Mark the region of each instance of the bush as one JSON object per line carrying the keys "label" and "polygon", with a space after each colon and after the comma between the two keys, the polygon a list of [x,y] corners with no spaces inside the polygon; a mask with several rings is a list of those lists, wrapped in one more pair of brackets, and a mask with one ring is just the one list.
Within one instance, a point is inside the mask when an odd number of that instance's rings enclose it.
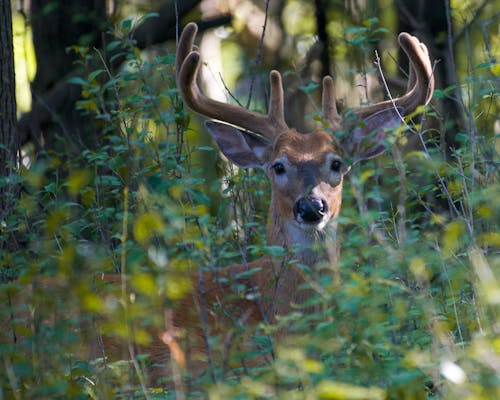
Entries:
{"label": "bush", "polygon": [[[9,251],[2,254],[1,319],[7,322],[2,332],[2,398],[203,398],[295,398],[344,399],[500,398],[500,355],[498,318],[500,293],[498,284],[500,221],[497,148],[491,113],[482,113],[485,101],[498,111],[498,77],[483,68],[461,85],[471,93],[466,107],[470,131],[457,134],[461,146],[445,155],[432,145],[432,132],[416,125],[407,133],[395,135],[390,153],[382,159],[363,164],[351,172],[344,191],[344,205],[340,219],[341,263],[328,263],[313,275],[313,295],[307,305],[316,311],[311,314],[300,307],[273,327],[261,326],[252,339],[265,348],[274,329],[288,329],[288,337],[275,345],[274,361],[220,375],[220,365],[215,365],[213,374],[182,384],[174,360],[167,384],[149,385],[147,375],[152,362],[150,355],[137,353],[136,346],[151,340],[151,328],[163,329],[164,316],[155,310],[169,309],[192,289],[185,271],[216,267],[280,250],[266,247],[264,211],[269,195],[264,177],[256,172],[245,172],[221,166],[223,179],[208,180],[205,166],[215,162],[215,149],[198,144],[195,132],[200,129],[182,105],[175,83],[172,55],[141,58],[127,41],[111,43],[110,47],[122,46],[127,65],[114,75],[104,66],[72,81],[82,87],[83,100],[77,106],[99,125],[102,141],[96,148],[83,151],[77,158],[49,152],[21,170],[17,178],[24,188],[14,213],[1,226],[2,241],[11,243]],[[124,356],[110,359],[105,337],[119,337],[128,344]],[[406,152],[405,138],[412,135],[422,142],[421,150]],[[102,273],[115,276],[119,285],[110,285],[101,279]],[[96,55],[81,48],[83,64]],[[423,117],[435,115],[431,109]]]}

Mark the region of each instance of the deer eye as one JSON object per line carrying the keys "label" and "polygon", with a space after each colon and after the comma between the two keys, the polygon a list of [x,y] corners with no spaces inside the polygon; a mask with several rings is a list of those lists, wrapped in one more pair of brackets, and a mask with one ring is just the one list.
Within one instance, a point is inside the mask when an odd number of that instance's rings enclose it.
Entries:
{"label": "deer eye", "polygon": [[342,165],[342,162],[339,160],[333,160],[331,164],[331,170],[335,172],[339,172]]}
{"label": "deer eye", "polygon": [[276,174],[277,175],[281,175],[285,173],[286,171],[285,167],[284,167],[283,163],[279,162],[276,162],[276,163],[272,165],[272,168]]}

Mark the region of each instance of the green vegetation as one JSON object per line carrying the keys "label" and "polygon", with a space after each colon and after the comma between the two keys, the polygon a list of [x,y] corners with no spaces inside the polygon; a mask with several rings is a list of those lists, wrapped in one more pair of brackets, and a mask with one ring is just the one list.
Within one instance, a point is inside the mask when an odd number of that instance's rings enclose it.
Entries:
{"label": "green vegetation", "polygon": [[[125,343],[148,343],[152,327],[163,328],[165,316],[153,310],[171,309],[192,288],[185,271],[222,266],[281,250],[265,247],[265,212],[269,194],[265,176],[256,172],[247,173],[222,164],[220,179],[207,180],[204,163],[208,157],[214,165],[217,155],[216,148],[197,144],[193,130],[202,130],[183,106],[175,84],[173,54],[145,58],[127,41],[109,43],[108,51],[121,45],[128,62],[114,74],[104,64],[71,81],[82,88],[83,98],[77,108],[98,124],[100,144],[76,156],[50,151],[21,169],[14,180],[23,187],[14,212],[0,226],[1,241],[10,244],[1,256],[0,361],[0,399],[85,398],[181,398],[174,368],[166,386],[147,384],[149,355],[128,351],[121,360],[110,360],[96,341],[98,358],[88,359],[84,349],[103,336],[122,338]],[[341,265],[323,265],[321,277],[316,276],[310,303],[316,311],[306,314],[299,308],[280,322],[278,327],[263,327],[254,341],[267,340],[265,333],[284,327],[290,333],[283,342],[275,344],[275,360],[222,376],[215,365],[217,383],[208,374],[186,389],[188,398],[239,399],[500,399],[500,254],[500,203],[498,133],[493,131],[499,108],[499,64],[474,60],[474,69],[458,86],[466,98],[463,104],[468,130],[456,134],[458,148],[445,152],[436,146],[443,117],[431,107],[421,113],[437,123],[417,125],[393,134],[391,148],[382,158],[355,166],[347,179],[340,222]],[[363,46],[383,31],[373,21],[345,32],[353,37],[350,46]],[[92,49],[76,48],[85,68],[101,55]],[[102,274],[119,274],[119,285],[110,285],[100,279]],[[408,137],[425,145],[408,152]],[[455,87],[436,91],[435,99],[449,95]]]}

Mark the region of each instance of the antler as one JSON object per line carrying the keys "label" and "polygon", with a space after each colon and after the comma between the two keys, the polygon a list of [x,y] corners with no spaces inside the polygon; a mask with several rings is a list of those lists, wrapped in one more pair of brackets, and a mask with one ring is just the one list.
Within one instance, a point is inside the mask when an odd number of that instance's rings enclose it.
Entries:
{"label": "antler", "polygon": [[268,115],[264,115],[250,111],[244,108],[221,102],[206,97],[201,91],[197,83],[197,76],[200,65],[200,55],[196,48],[192,48],[197,31],[197,24],[189,23],[183,30],[178,44],[176,61],[177,83],[185,103],[195,111],[211,118],[226,122],[270,138],[274,137],[288,129],[284,117],[283,92],[282,81],[280,73],[273,70],[270,74],[270,101]]}
{"label": "antler", "polygon": [[[270,101],[268,114],[264,115],[250,111],[244,108],[221,102],[206,97],[201,91],[197,83],[198,70],[200,66],[200,55],[193,43],[197,32],[197,24],[191,22],[184,28],[179,41],[176,61],[177,83],[185,103],[193,110],[211,118],[223,121],[262,135],[270,139],[289,129],[284,119],[283,91],[281,74],[273,69],[270,74]],[[410,68],[407,91],[403,96],[356,109],[351,111],[359,120],[365,119],[381,111],[396,107],[401,116],[406,116],[412,112],[420,105],[425,105],[430,101],[434,88],[434,80],[432,67],[428,52],[427,47],[415,37],[404,32],[399,35],[398,41],[400,45],[407,55],[410,61]],[[337,111],[333,80],[329,75],[323,79],[323,92],[322,105],[323,117],[329,122],[332,129],[337,131],[341,126],[342,118]]]}
{"label": "antler", "polygon": [[325,76],[323,79],[322,104],[322,108],[323,118],[330,123],[330,128],[334,131],[341,129],[342,118],[339,114],[337,110],[336,103],[336,98],[334,88],[334,84],[333,80],[331,76]]}
{"label": "antler", "polygon": [[[427,47],[415,37],[404,32],[399,35],[399,43],[407,55],[410,61],[410,69],[407,88],[407,92],[402,96],[396,99],[383,101],[375,104],[352,110],[352,112],[360,120],[375,114],[380,111],[396,107],[402,116],[408,115],[415,110],[418,106],[427,104],[431,99],[434,88],[434,79],[432,67],[428,52]],[[341,118],[337,111],[335,103],[335,97],[332,78],[328,76],[323,79],[323,117],[330,122],[331,128],[335,130],[340,128]]]}

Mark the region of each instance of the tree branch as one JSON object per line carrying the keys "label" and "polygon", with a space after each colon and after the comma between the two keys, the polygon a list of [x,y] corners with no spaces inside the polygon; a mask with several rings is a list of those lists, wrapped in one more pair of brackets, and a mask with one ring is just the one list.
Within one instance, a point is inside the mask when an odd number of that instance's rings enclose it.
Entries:
{"label": "tree branch", "polygon": [[[68,105],[74,105],[81,97],[81,90],[73,84],[68,83],[69,78],[82,75],[82,67],[76,67],[64,76],[46,92],[38,95],[38,101],[35,102],[31,111],[22,115],[17,124],[18,142],[23,145],[32,140],[36,142],[40,141],[39,133],[42,127],[46,126],[57,119],[57,115],[62,115],[61,109],[67,109]],[[139,49],[144,49],[152,45],[176,39],[176,23],[175,0],[170,0],[158,9],[157,16],[148,18],[135,29],[131,38]],[[199,31],[226,24],[232,20],[230,16],[224,15],[213,19],[199,22]],[[201,0],[183,0],[178,6],[178,15],[182,18],[198,4]],[[117,68],[124,62],[125,56],[113,58],[112,68]],[[108,60],[123,51],[122,47],[118,48],[108,55]]]}

